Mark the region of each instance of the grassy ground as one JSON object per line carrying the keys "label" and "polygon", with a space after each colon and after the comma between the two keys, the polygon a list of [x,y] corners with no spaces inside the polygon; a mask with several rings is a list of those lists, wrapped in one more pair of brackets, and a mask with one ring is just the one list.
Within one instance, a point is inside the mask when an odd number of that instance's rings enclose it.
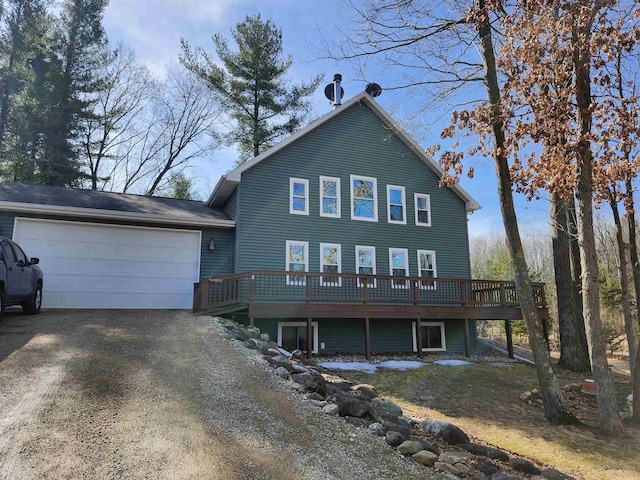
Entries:
{"label": "grassy ground", "polygon": [[[435,365],[404,372],[379,370],[375,375],[347,372],[342,375],[354,381],[373,384],[380,393],[391,398],[401,405],[406,415],[417,420],[432,418],[452,421],[473,437],[476,443],[487,443],[552,466],[581,479],[606,479],[625,480],[640,479],[640,428],[627,426],[624,436],[613,438],[601,436],[592,425],[568,426],[557,426],[545,421],[541,407],[526,404],[520,400],[520,393],[538,386],[533,367],[519,364],[496,365],[488,363],[478,363],[471,366],[449,367]],[[595,400],[587,400],[581,413],[587,420],[595,418]],[[560,372],[561,385],[582,381],[582,377],[568,372]],[[621,383],[620,398],[630,390],[629,384]],[[592,415],[589,419],[589,401],[593,402]],[[622,382],[627,379],[617,377]]]}

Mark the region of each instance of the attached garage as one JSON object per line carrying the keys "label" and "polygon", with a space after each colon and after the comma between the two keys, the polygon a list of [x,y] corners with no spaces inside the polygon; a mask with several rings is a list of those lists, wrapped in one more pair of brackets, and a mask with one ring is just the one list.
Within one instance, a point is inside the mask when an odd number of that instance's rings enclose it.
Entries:
{"label": "attached garage", "polygon": [[232,272],[233,229],[235,222],[222,212],[212,209],[201,202],[20,184],[2,184],[0,188],[0,223],[1,235],[9,237],[18,243],[29,256],[38,257],[44,274],[43,308],[191,309],[193,301],[193,284],[204,277]]}

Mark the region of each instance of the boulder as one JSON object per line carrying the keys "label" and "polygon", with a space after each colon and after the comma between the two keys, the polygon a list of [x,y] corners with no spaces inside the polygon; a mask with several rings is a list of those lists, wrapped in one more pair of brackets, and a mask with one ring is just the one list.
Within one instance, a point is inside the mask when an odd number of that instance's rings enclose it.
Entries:
{"label": "boulder", "polygon": [[253,339],[250,339],[243,342],[243,346],[247,348],[255,350],[258,349],[259,346],[257,342]]}
{"label": "boulder", "polygon": [[529,401],[530,400],[532,396],[532,392],[530,391],[524,391],[520,396],[521,401],[525,402],[525,403]]}
{"label": "boulder", "polygon": [[549,468],[551,469],[547,469],[542,472],[542,476],[546,479],[551,480],[575,480],[571,477],[557,470],[553,469]]}
{"label": "boulder", "polygon": [[284,368],[289,372],[294,372],[294,370],[291,364],[287,361],[281,361],[275,360],[275,357],[271,357],[267,355],[263,355],[263,359],[267,361],[273,368],[277,368],[280,367]]}
{"label": "boulder", "polygon": [[277,367],[274,371],[275,374],[280,377],[284,379],[289,379],[290,375],[288,370],[282,367]]}
{"label": "boulder", "polygon": [[513,458],[509,461],[509,465],[516,470],[530,475],[538,475],[542,473],[540,469],[539,469],[529,461],[525,459],[519,458]]}
{"label": "boulder", "polygon": [[439,449],[435,446],[421,439],[416,440],[421,443],[423,447],[423,449],[431,452],[439,456],[441,453]]}
{"label": "boulder", "polygon": [[270,342],[270,338],[269,334],[265,333],[261,333],[259,336],[259,339],[265,342]]}
{"label": "boulder", "polygon": [[346,422],[357,427],[366,427],[370,424],[367,421],[362,418],[348,416],[344,418]]}
{"label": "boulder", "polygon": [[398,446],[398,450],[402,455],[407,456],[412,456],[419,452],[423,450],[422,446],[418,441],[407,440],[402,443]]}
{"label": "boulder", "polygon": [[325,384],[317,380],[314,376],[309,373],[292,373],[292,379],[296,382],[302,385],[310,392],[316,392],[325,398],[327,394],[327,389]]}
{"label": "boulder", "polygon": [[329,415],[335,416],[339,415],[339,409],[338,405],[334,404],[329,404],[323,407],[322,408],[322,412]]}
{"label": "boulder", "polygon": [[433,466],[436,462],[438,460],[438,456],[431,452],[426,450],[423,450],[411,456],[414,461],[423,465],[429,466]]}
{"label": "boulder", "polygon": [[482,461],[476,463],[475,468],[484,475],[489,478],[494,474],[499,472],[495,465],[490,462]]}
{"label": "boulder", "polygon": [[250,338],[246,331],[240,328],[234,328],[229,331],[229,332],[232,336],[238,340],[242,341],[246,341]]}
{"label": "boulder", "polygon": [[304,366],[297,363],[292,363],[292,367],[295,372],[298,373],[311,373],[309,369]]}
{"label": "boulder", "polygon": [[407,439],[401,433],[393,431],[387,431],[385,436],[385,440],[387,444],[391,445],[393,447],[397,447],[405,441]]}
{"label": "boulder", "polygon": [[439,457],[438,461],[449,464],[454,465],[460,463],[464,463],[468,462],[473,459],[473,455],[467,452],[453,451],[447,451],[449,452],[442,453]]}
{"label": "boulder", "polygon": [[425,432],[428,433],[438,434],[438,436],[446,424],[448,423],[435,420],[431,420],[426,420],[420,423],[420,429]]}
{"label": "boulder", "polygon": [[262,344],[260,347],[260,352],[264,355],[266,355],[272,357],[279,355],[280,355],[280,352],[276,349],[272,347],[267,344]]}
{"label": "boulder", "polygon": [[275,361],[291,363],[289,358],[284,355],[281,354],[281,353],[277,353],[279,354],[272,357]]}
{"label": "boulder", "polygon": [[453,475],[458,475],[462,472],[454,466],[450,464],[438,461],[433,464],[433,465],[436,470],[443,472],[449,473]]}
{"label": "boulder", "polygon": [[495,459],[507,462],[509,461],[509,457],[507,453],[501,450],[494,448],[481,445],[474,444],[468,443],[470,444],[460,444],[459,446],[469,452],[474,454],[486,457],[491,459]]}
{"label": "boulder", "polygon": [[521,480],[520,478],[504,474],[497,472],[498,473],[494,473],[491,477],[491,480]]}
{"label": "boulder", "polygon": [[377,417],[378,417],[393,421],[402,415],[402,409],[397,405],[393,402],[387,399],[379,397],[376,397],[371,400],[372,413]]}
{"label": "boulder", "polygon": [[255,326],[251,326],[246,328],[246,332],[249,337],[258,339],[260,335],[260,330],[256,327]]}
{"label": "boulder", "polygon": [[385,436],[385,431],[383,426],[379,423],[376,422],[369,425],[369,431],[373,434],[377,436]]}
{"label": "boulder", "polygon": [[334,375],[328,374],[321,374],[325,381],[333,385],[343,391],[351,391],[353,383],[346,380],[340,377]]}
{"label": "boulder", "polygon": [[405,439],[409,438],[411,433],[410,429],[399,425],[393,422],[383,419],[378,422],[382,424],[386,431],[392,431],[400,433]]}
{"label": "boulder", "polygon": [[[334,402],[339,406],[340,412],[340,416],[361,417],[371,413],[371,406],[369,402],[351,396],[338,394],[334,396]],[[307,374],[298,374],[302,376]]]}
{"label": "boulder", "polygon": [[370,400],[379,396],[375,389],[372,385],[366,384],[358,384],[353,387],[353,390],[361,394],[365,399]]}
{"label": "boulder", "polygon": [[446,442],[453,445],[466,444],[470,443],[468,436],[460,429],[454,425],[449,423],[442,428],[440,435]]}
{"label": "boulder", "polygon": [[315,392],[311,392],[307,397],[308,399],[313,400],[319,401],[323,401],[325,397],[318,393],[314,391]]}

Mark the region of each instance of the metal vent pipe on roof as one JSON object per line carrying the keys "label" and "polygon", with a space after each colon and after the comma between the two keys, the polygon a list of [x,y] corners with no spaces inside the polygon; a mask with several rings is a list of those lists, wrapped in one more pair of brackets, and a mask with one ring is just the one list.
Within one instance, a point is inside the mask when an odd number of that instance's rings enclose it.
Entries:
{"label": "metal vent pipe on roof", "polygon": [[335,109],[336,107],[341,105],[342,90],[341,87],[342,75],[340,74],[335,74],[333,79],[334,87],[334,97],[333,108]]}

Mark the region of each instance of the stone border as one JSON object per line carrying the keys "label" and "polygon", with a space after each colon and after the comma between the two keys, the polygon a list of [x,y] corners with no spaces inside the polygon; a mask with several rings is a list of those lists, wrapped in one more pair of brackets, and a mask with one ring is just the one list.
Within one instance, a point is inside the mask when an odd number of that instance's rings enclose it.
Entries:
{"label": "stone border", "polygon": [[238,340],[244,347],[261,353],[264,361],[279,378],[290,382],[291,386],[327,415],[343,417],[346,422],[356,427],[368,429],[373,435],[384,437],[387,444],[398,451],[405,458],[409,458],[416,463],[445,474],[447,478],[456,479],[463,478],[477,480],[520,480],[524,479],[541,480],[574,480],[570,476],[551,468],[543,470],[526,459],[512,456],[502,450],[478,444],[474,444],[462,430],[451,423],[434,420],[426,420],[420,423],[404,416],[401,408],[393,402],[380,396],[373,385],[365,384],[355,384],[305,358],[302,351],[296,350],[289,355],[256,327],[248,327],[228,319],[214,317],[227,331],[227,338]]}

